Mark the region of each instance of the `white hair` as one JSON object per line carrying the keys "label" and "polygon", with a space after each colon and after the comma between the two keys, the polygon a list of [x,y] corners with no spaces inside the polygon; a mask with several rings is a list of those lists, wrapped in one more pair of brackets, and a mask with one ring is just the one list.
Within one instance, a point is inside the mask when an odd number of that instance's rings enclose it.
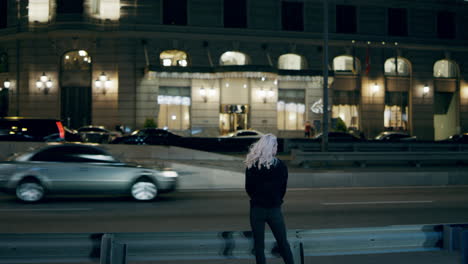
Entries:
{"label": "white hair", "polygon": [[244,162],[248,169],[256,165],[260,169],[262,165],[268,168],[276,162],[275,156],[277,151],[277,137],[270,133],[262,136],[256,143],[252,144]]}

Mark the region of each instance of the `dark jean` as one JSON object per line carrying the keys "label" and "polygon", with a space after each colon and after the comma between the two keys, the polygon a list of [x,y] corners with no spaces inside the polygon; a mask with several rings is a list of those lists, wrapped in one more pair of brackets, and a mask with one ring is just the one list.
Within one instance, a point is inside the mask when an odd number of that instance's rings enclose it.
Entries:
{"label": "dark jean", "polygon": [[253,235],[256,260],[257,264],[266,264],[264,249],[265,250],[265,224],[267,222],[277,242],[280,254],[286,264],[294,264],[293,258],[289,243],[288,244],[286,229],[281,209],[280,207],[274,208],[250,207],[250,222]]}

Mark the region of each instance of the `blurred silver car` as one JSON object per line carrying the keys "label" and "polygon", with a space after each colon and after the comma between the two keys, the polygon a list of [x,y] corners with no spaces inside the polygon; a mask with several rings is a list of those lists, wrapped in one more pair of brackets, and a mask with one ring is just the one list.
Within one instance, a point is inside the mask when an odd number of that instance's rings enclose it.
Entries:
{"label": "blurred silver car", "polygon": [[52,144],[33,151],[13,156],[6,161],[0,163],[0,190],[8,193],[15,194],[18,199],[25,202],[36,202],[42,199],[47,194],[128,194],[137,200],[153,200],[159,193],[176,190],[178,175],[176,171],[142,167],[121,162],[102,149],[94,146],[82,144],[71,144]]}

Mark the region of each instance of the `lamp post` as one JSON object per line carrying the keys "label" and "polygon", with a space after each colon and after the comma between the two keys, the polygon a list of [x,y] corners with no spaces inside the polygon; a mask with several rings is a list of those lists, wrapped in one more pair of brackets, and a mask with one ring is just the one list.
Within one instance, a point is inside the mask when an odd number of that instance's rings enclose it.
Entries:
{"label": "lamp post", "polygon": [[323,30],[324,37],[323,48],[323,112],[322,121],[323,125],[322,142],[321,148],[322,152],[328,151],[328,120],[329,116],[328,111],[328,36],[328,0],[323,0],[323,10],[324,8],[323,15],[324,13],[323,20],[324,27]]}

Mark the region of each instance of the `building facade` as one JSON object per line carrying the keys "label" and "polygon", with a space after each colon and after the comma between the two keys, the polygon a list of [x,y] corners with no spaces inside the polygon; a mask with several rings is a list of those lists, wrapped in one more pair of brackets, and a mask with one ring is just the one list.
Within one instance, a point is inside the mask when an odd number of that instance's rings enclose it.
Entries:
{"label": "building facade", "polygon": [[324,26],[328,27],[329,110],[333,126],[340,118],[349,130],[363,133],[368,139],[385,130],[405,131],[423,140],[443,139],[454,134],[468,131],[468,31],[462,26],[468,24],[468,2],[463,0],[441,1],[434,0],[418,1],[375,1],[345,0],[327,1],[328,23],[324,23],[324,1],[308,0],[19,0],[0,0],[0,115],[57,118],[73,129],[88,124],[103,125],[111,129],[120,124],[133,129],[142,128],[147,120],[154,120],[158,126],[186,136],[216,136],[237,130],[250,128],[284,137],[303,137],[304,123],[309,120],[320,132],[323,108],[324,40]]}

